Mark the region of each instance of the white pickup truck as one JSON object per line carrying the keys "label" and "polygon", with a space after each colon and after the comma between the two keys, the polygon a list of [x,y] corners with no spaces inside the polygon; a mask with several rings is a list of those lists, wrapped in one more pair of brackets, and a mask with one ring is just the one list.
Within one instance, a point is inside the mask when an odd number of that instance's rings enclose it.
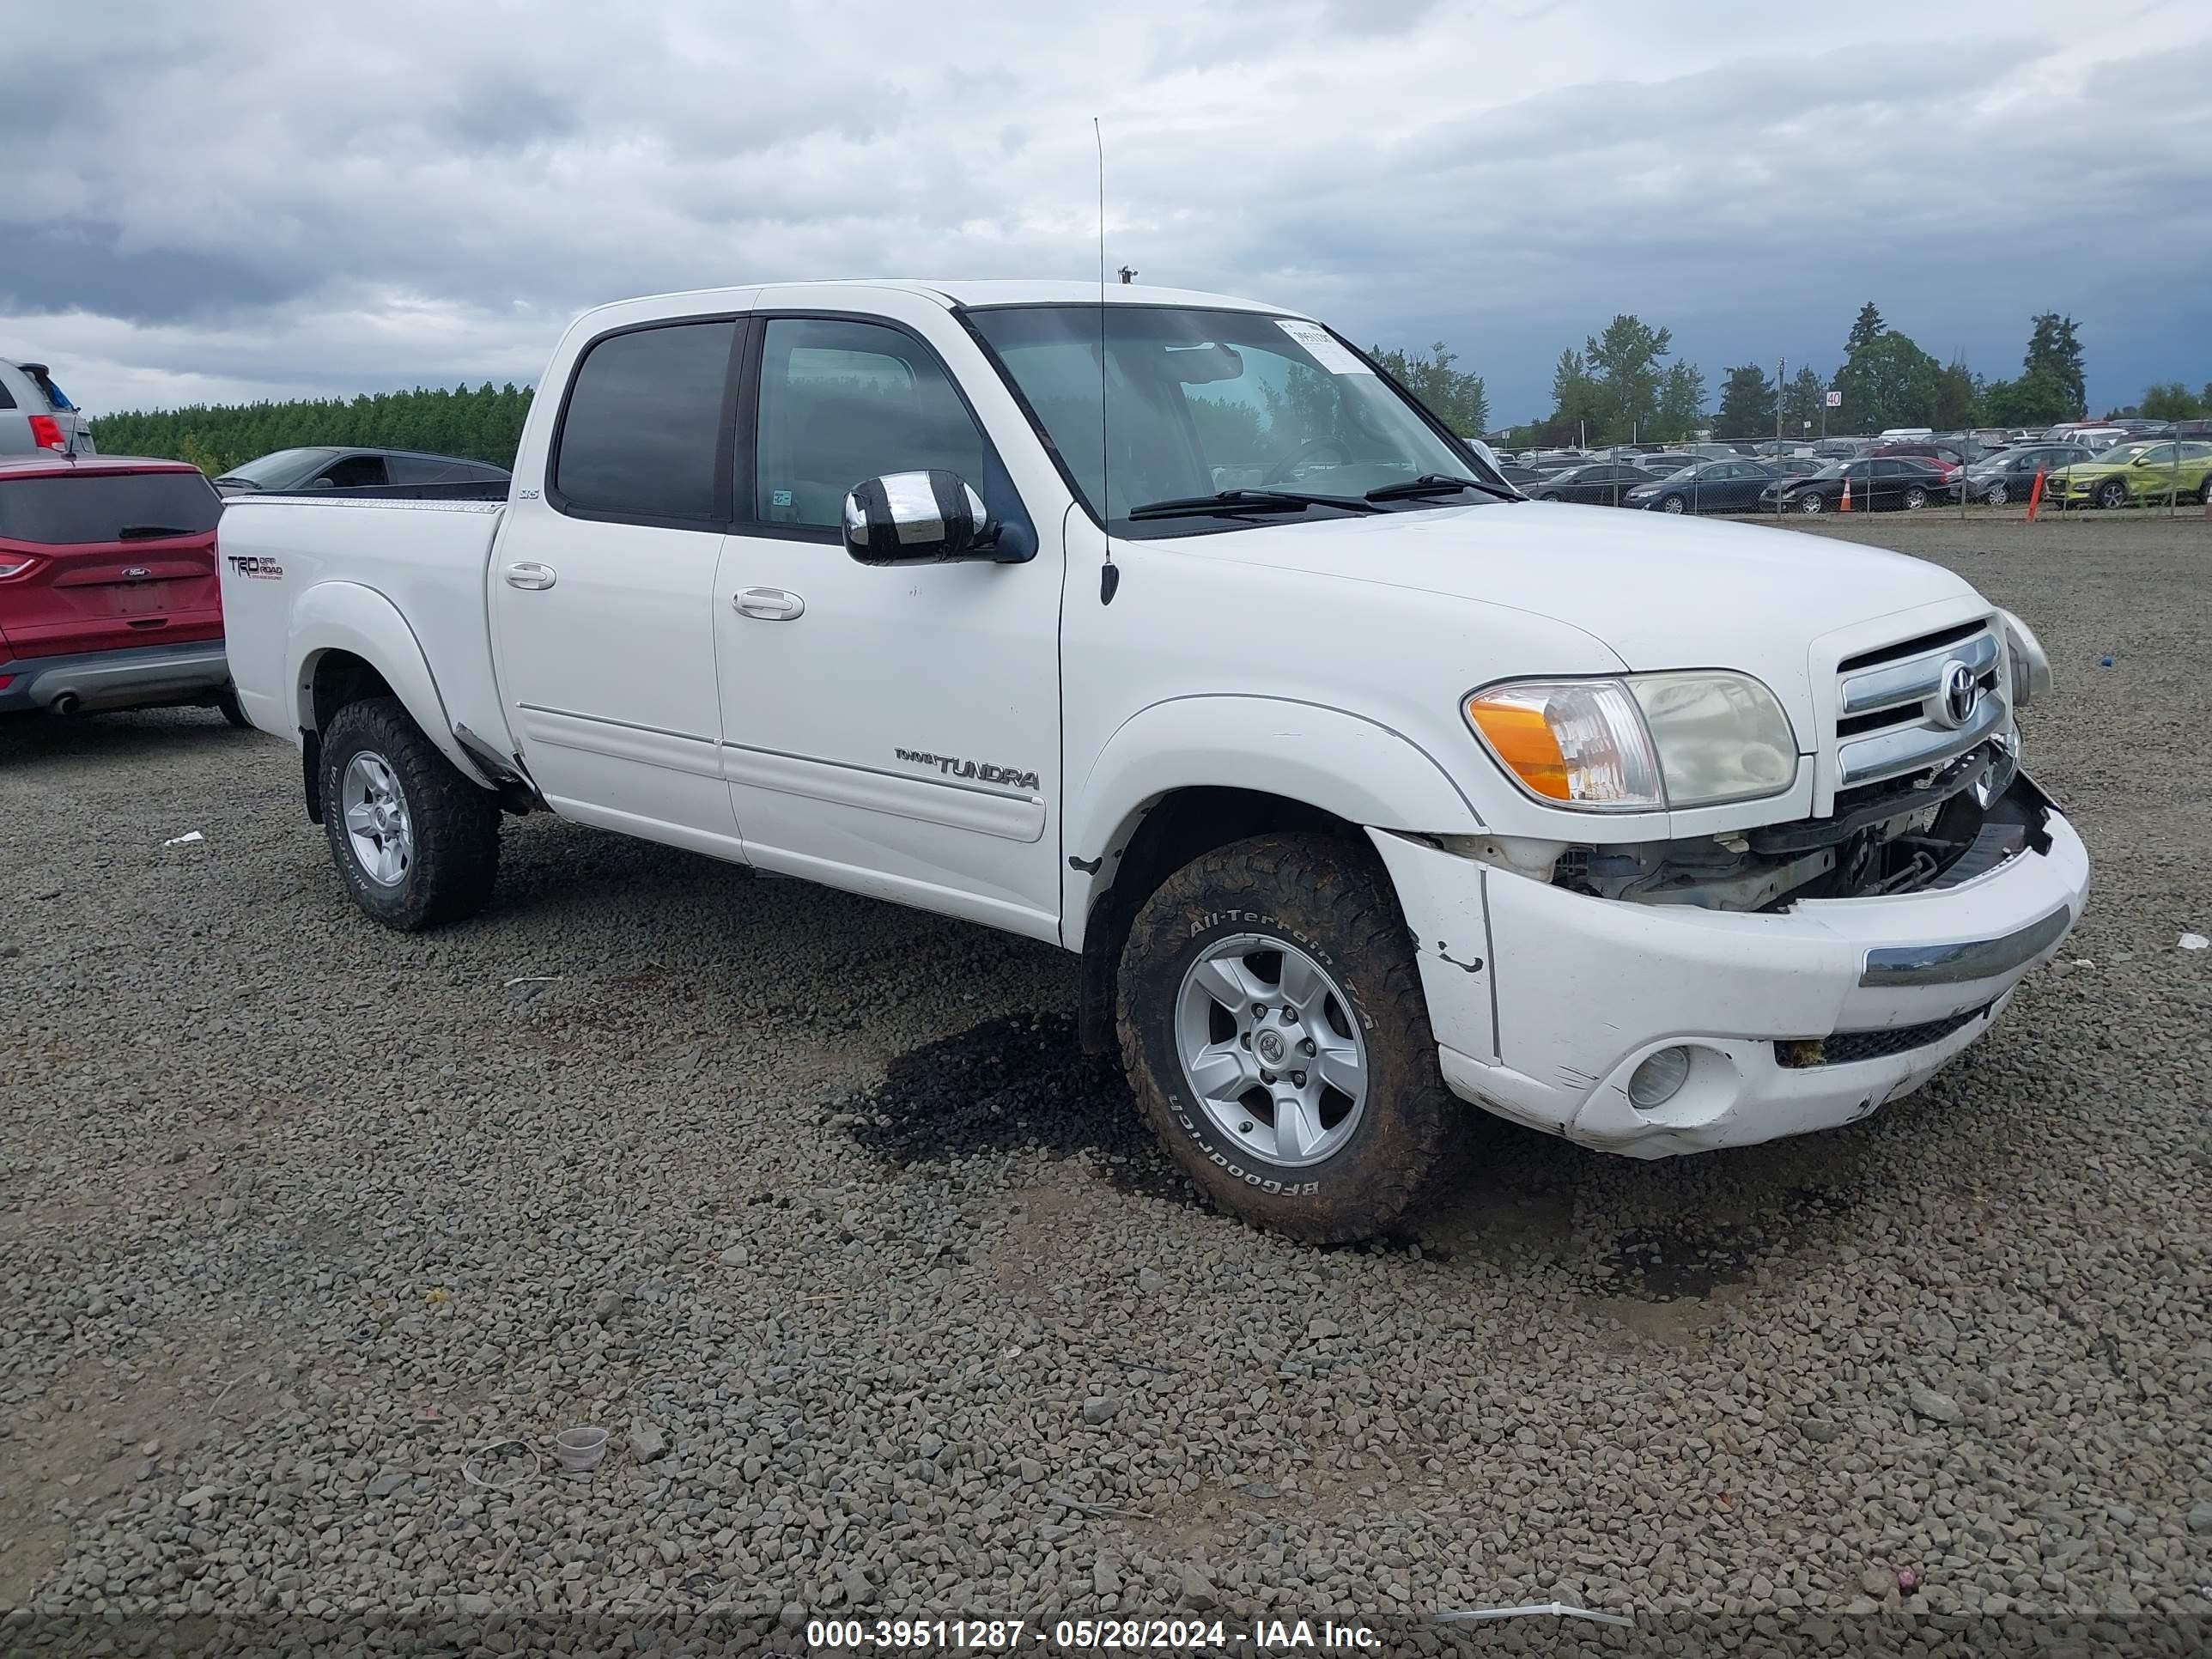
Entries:
{"label": "white pickup truck", "polygon": [[1979,1036],[2079,916],[2089,872],[2076,833],[2020,770],[2016,713],[2050,678],[2029,628],[1938,567],[1797,532],[1528,502],[1343,339],[1294,311],[1204,294],[1061,283],[860,283],[738,288],[634,301],[588,313],[563,337],[540,384],[505,501],[234,497],[221,526],[230,663],[244,710],[302,749],[306,804],[362,908],[403,930],[468,915],[492,892],[501,814],[537,811],[1025,934],[1080,953],[1084,1040],[1118,1047],[1139,1101],[1171,1152],[1224,1206],[1291,1234],[1338,1240],[1397,1228],[1463,1164],[1483,1111],[1640,1158],[1738,1145],[1853,1121],[1914,1088]]}

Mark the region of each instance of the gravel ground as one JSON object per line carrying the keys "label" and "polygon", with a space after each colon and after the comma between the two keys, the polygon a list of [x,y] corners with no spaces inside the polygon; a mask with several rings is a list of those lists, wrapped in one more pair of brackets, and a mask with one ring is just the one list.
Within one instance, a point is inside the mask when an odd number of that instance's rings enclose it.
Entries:
{"label": "gravel ground", "polygon": [[[2147,1644],[2212,1597],[2212,953],[2179,951],[2181,932],[2211,933],[2212,525],[2098,520],[2042,526],[1888,516],[1807,532],[1887,542],[1956,567],[2043,630],[2057,690],[2027,722],[2029,764],[2074,812],[2099,862],[2091,912],[2063,960],[2025,987],[2008,1022],[1921,1094],[1842,1133],[1686,1161],[1620,1161],[1506,1127],[1459,1209],[1395,1246],[1322,1252],[1256,1234],[1201,1206],[1142,1134],[1112,1070],[1072,1053],[1073,960],[988,932],[538,818],[510,824],[498,900],[477,921],[422,939],[384,933],[352,910],[300,808],[292,751],[193,711],[0,728],[0,1599],[13,1644],[83,1637],[88,1616],[198,1615],[227,1639],[285,1620],[507,1612],[678,1624],[702,1612],[773,1636],[814,1613],[1404,1614],[1532,1600],[1789,1622],[1904,1607],[1958,1618],[2117,1612]],[[543,1456],[556,1430],[594,1423],[612,1431],[596,1471],[563,1477]]]}

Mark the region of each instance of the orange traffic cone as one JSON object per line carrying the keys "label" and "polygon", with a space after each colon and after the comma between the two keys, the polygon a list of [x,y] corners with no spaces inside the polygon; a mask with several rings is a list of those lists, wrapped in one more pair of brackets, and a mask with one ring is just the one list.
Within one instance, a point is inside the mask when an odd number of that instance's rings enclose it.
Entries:
{"label": "orange traffic cone", "polygon": [[1851,509],[1850,479],[1846,476],[1839,506],[1839,512],[1849,513]]}
{"label": "orange traffic cone", "polygon": [[2027,519],[2031,524],[2036,520],[2039,505],[2044,491],[2046,474],[2045,470],[2039,468],[2033,482],[2030,498],[2027,507]]}

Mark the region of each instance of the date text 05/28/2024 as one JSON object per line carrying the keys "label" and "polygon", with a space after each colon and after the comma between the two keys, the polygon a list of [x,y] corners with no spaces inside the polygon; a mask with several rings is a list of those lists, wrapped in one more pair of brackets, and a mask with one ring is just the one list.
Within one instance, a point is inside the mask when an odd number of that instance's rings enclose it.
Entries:
{"label": "date text 05/28/2024", "polygon": [[1218,1651],[1235,1646],[1267,1653],[1303,1650],[1352,1652],[1378,1650],[1381,1638],[1368,1626],[1326,1620],[1267,1620],[1233,1627],[1219,1619],[1084,1619],[1053,1621],[1006,1619],[893,1620],[834,1619],[809,1620],[805,1632],[809,1649],[827,1652],[952,1650],[1016,1651],[1040,1644],[1060,1649],[1102,1651]]}

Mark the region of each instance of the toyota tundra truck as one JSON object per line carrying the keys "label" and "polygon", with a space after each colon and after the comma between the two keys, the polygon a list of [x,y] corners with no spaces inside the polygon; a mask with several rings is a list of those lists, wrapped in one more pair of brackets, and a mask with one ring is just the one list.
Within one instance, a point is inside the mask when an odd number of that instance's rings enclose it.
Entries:
{"label": "toyota tundra truck", "polygon": [[2050,683],[2032,629],[1939,567],[1789,531],[1531,504],[1374,362],[1311,316],[1244,300],[1138,286],[882,282],[745,287],[630,301],[584,314],[555,351],[498,501],[234,496],[222,530],[230,672],[252,721],[298,745],[306,808],[359,908],[402,931],[468,917],[492,896],[503,816],[538,811],[1048,941],[1079,955],[1082,1040],[1118,1053],[1150,1124],[1202,1188],[1245,1218],[1315,1241],[1396,1231],[1467,1170],[1486,1113],[1636,1158],[1729,1147],[1853,1122],[1913,1090],[1986,1031],[2081,915],[2089,877],[2083,843],[2021,769],[2019,714]]}

